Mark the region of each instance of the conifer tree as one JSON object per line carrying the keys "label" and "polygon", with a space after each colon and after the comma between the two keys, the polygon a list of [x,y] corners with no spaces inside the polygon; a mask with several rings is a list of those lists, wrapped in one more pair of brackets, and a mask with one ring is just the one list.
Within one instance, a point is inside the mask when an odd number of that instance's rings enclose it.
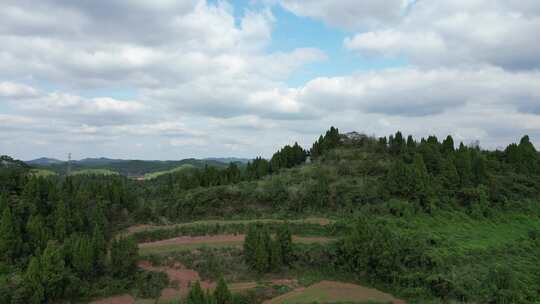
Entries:
{"label": "conifer tree", "polygon": [[196,281],[193,286],[191,286],[190,290],[186,299],[186,304],[206,304],[206,298],[199,281]]}
{"label": "conifer tree", "polygon": [[456,154],[455,163],[456,168],[460,176],[460,187],[469,187],[472,182],[472,170],[470,153],[468,149],[461,143],[459,149]]}
{"label": "conifer tree", "polygon": [[134,273],[137,269],[138,249],[137,245],[134,239],[130,238],[122,238],[113,241],[111,248],[111,270],[113,274],[118,277],[125,277],[130,275]]}
{"label": "conifer tree", "polygon": [[69,231],[68,227],[69,227],[68,219],[69,215],[68,214],[67,209],[63,200],[59,200],[56,204],[54,215],[54,219],[56,220],[54,224],[54,236],[56,240],[60,241],[64,241],[68,235]]}
{"label": "conifer tree", "polygon": [[280,270],[283,263],[283,257],[281,249],[281,245],[277,239],[271,241],[271,246],[269,266],[270,270],[276,272]]}
{"label": "conifer tree", "polygon": [[29,244],[32,249],[40,254],[42,250],[44,250],[47,245],[49,238],[49,233],[42,216],[39,214],[35,215],[32,215],[28,221],[26,226],[26,230],[28,235],[29,240]]}
{"label": "conifer tree", "polygon": [[1,192],[0,195],[0,214],[3,214],[5,208],[7,208],[9,206],[8,201],[8,197],[7,192]]}
{"label": "conifer tree", "polygon": [[279,244],[282,258],[281,259],[282,263],[289,266],[292,262],[293,255],[292,240],[292,235],[288,225],[283,225],[278,229],[276,237],[277,239],[277,243]]}
{"label": "conifer tree", "polygon": [[19,255],[21,251],[22,245],[22,236],[15,218],[10,207],[4,209],[0,223],[0,261],[9,262],[7,263],[14,262]]}
{"label": "conifer tree", "polygon": [[455,147],[454,146],[454,141],[451,135],[448,135],[442,144],[442,152],[445,154],[449,154],[453,152],[454,152]]}
{"label": "conifer tree", "polygon": [[265,239],[261,238],[260,238],[255,249],[255,254],[254,258],[255,264],[255,270],[259,273],[261,274],[266,272],[268,268],[269,256],[267,247],[263,240]]}
{"label": "conifer tree", "polygon": [[55,299],[60,298],[63,294],[66,278],[64,256],[62,247],[53,241],[49,241],[40,259],[42,281],[45,289],[45,294],[48,299]]}
{"label": "conifer tree", "polygon": [[94,272],[96,276],[104,272],[105,268],[106,260],[106,256],[107,252],[106,243],[103,233],[101,230],[100,225],[96,224],[93,231],[92,239],[92,243],[94,262]]}
{"label": "conifer tree", "polygon": [[243,247],[244,257],[246,261],[246,264],[250,266],[250,267],[254,267],[255,263],[255,259],[254,258],[258,240],[257,227],[254,225],[249,225],[247,233],[244,242]]}
{"label": "conifer tree", "polygon": [[92,274],[94,262],[94,251],[91,242],[87,236],[81,236],[73,240],[75,241],[71,249],[72,251],[70,255],[72,262],[74,268],[80,276],[89,276]]}
{"label": "conifer tree", "polygon": [[41,272],[40,262],[39,258],[35,257],[31,257],[29,265],[27,269],[24,277],[25,279],[24,283],[27,291],[30,296],[28,300],[28,304],[42,304],[45,299],[45,289],[42,283],[42,279]]}
{"label": "conifer tree", "polygon": [[233,304],[232,294],[229,290],[225,281],[222,277],[218,281],[217,286],[214,292],[214,297],[216,304]]}

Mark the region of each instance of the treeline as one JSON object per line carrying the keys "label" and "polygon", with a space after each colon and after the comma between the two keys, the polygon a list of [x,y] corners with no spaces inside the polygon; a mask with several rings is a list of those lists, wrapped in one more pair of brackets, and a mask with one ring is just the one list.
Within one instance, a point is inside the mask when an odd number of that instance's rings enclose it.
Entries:
{"label": "treeline", "polygon": [[417,142],[409,135],[406,141],[401,133],[397,132],[394,136],[390,136],[387,145],[385,137],[380,140],[385,151],[391,155],[393,160],[391,165],[386,174],[384,185],[387,191],[382,193],[384,198],[390,196],[418,203],[423,210],[429,212],[438,206],[456,203],[460,206],[477,215],[488,215],[489,207],[495,204],[503,205],[507,200],[517,200],[534,197],[538,195],[533,189],[540,186],[539,172],[540,160],[537,152],[527,136],[522,137],[519,145],[513,144],[509,145],[505,151],[483,151],[477,146],[466,147],[462,142],[455,150],[453,137],[448,136],[441,143],[434,135]]}
{"label": "treeline", "polygon": [[128,189],[126,179],[115,177],[69,177],[64,179],[31,177],[27,171],[17,169],[8,175],[16,183],[3,188],[0,198],[0,303],[37,303],[50,302],[60,299],[74,299],[91,295],[95,290],[91,287],[94,283],[105,280],[127,280],[136,272],[137,248],[136,243],[129,239],[112,240],[112,233],[118,226],[122,220],[127,220],[131,211],[136,208],[136,200]]}
{"label": "treeline", "polygon": [[151,194],[158,196],[167,198],[174,194],[201,187],[204,188],[234,184],[244,181],[248,181],[257,180],[265,176],[275,173],[284,168],[291,168],[305,162],[309,153],[296,143],[293,146],[287,145],[273,155],[269,161],[259,156],[244,166],[240,166],[235,163],[230,163],[226,168],[222,168],[207,165],[202,168],[187,168],[175,173],[167,174],[159,177],[152,181],[148,182],[146,186],[151,189],[156,187],[158,191]]}
{"label": "treeline", "polygon": [[283,266],[290,266],[293,258],[292,235],[288,227],[284,225],[279,228],[273,239],[266,227],[259,225],[251,225],[248,230],[243,246],[245,263],[251,268],[261,274],[269,272],[279,272]]}

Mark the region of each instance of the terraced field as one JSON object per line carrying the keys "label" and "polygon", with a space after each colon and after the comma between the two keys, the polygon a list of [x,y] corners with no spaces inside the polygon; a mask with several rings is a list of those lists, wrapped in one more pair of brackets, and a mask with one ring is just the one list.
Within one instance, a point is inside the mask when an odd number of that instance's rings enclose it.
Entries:
{"label": "terraced field", "polygon": [[[216,248],[240,246],[243,244],[245,237],[242,233],[237,235],[223,235],[201,236],[193,237],[185,236],[164,240],[139,244],[139,252],[141,256],[144,256],[152,254],[160,254],[178,251],[192,250],[203,247],[211,247]],[[306,244],[315,243],[327,243],[335,240],[334,238],[320,237],[307,237],[293,236],[293,242]]]}

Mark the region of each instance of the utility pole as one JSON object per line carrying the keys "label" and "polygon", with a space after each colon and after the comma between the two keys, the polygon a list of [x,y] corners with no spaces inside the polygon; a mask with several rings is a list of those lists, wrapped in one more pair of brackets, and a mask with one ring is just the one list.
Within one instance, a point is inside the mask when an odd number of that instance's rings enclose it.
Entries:
{"label": "utility pole", "polygon": [[68,153],[68,157],[67,172],[67,176],[71,175],[71,159],[72,155],[71,153],[72,152]]}

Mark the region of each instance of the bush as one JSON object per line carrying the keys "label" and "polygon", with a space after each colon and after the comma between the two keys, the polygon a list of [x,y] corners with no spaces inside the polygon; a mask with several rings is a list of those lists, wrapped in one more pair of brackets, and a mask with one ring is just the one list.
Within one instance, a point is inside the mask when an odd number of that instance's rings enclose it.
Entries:
{"label": "bush", "polygon": [[138,296],[142,298],[159,298],[162,289],[168,286],[169,280],[167,274],[162,272],[145,271],[137,274],[136,283],[136,287],[138,292]]}

